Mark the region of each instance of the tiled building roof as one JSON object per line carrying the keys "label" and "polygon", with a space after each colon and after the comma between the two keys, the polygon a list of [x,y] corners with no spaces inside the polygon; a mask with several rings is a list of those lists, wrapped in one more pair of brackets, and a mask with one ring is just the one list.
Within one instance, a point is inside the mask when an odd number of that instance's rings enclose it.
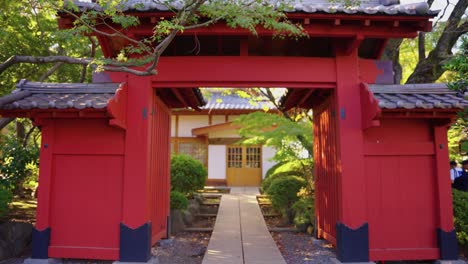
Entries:
{"label": "tiled building roof", "polygon": [[[401,5],[398,0],[362,0],[360,6],[347,8],[341,4],[332,4],[327,0],[294,0],[292,3],[293,9],[287,11],[290,12],[317,13],[334,13],[357,14],[365,14],[372,15],[376,14],[389,15],[433,15],[437,12],[430,11],[428,6],[425,2]],[[161,11],[169,11],[168,7],[153,0],[127,0],[122,7],[123,11],[138,11],[142,12]],[[75,0],[74,3],[83,10],[99,10],[100,8],[97,4],[84,0]],[[182,1],[174,0],[172,5],[176,8],[182,8]],[[278,0],[271,0],[271,2],[275,4],[279,2]],[[165,2],[161,0],[160,2]]]}
{"label": "tiled building roof", "polygon": [[238,95],[234,93],[225,95],[221,92],[214,92],[205,98],[208,103],[200,109],[211,110],[257,110],[272,109],[276,108],[269,102],[265,101],[252,101],[247,98],[243,98]]}
{"label": "tiled building roof", "polygon": [[390,85],[369,85],[370,90],[379,102],[379,107],[382,109],[462,109],[468,106],[468,99],[465,94],[461,94],[451,90],[444,84],[424,84]]}
{"label": "tiled building roof", "polygon": [[0,109],[8,110],[48,109],[83,109],[88,108],[101,109],[107,107],[108,101],[114,96],[116,91],[121,85],[117,83],[84,84],[80,83],[40,83],[23,80],[17,84],[17,88],[13,93],[4,97],[0,98]]}

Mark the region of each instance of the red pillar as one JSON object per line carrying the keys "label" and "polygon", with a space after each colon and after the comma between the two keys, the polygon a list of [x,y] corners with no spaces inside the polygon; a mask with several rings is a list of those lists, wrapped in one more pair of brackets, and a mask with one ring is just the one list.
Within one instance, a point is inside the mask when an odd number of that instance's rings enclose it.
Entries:
{"label": "red pillar", "polygon": [[50,200],[52,167],[54,134],[54,122],[51,120],[36,120],[42,131],[40,154],[39,183],[37,203],[36,216],[36,223],[32,237],[32,258],[43,259],[48,259],[48,249],[50,241],[50,208],[51,202]]}
{"label": "red pillar", "polygon": [[437,205],[439,213],[438,220],[439,218],[439,227],[437,231],[438,242],[440,250],[440,259],[445,260],[454,260],[458,259],[458,245],[454,229],[452,195],[451,183],[449,173],[450,168],[449,163],[448,142],[447,138],[448,122],[447,123],[440,125],[434,127],[435,150],[437,183]]}
{"label": "red pillar", "polygon": [[120,261],[131,262],[147,262],[151,256],[151,225],[149,209],[147,202],[149,201],[150,151],[151,106],[153,91],[150,77],[143,77],[132,75],[127,75],[126,79],[128,86],[127,109],[127,126],[125,142],[125,146],[124,175],[122,204],[123,208],[120,235]]}
{"label": "red pillar", "polygon": [[336,58],[337,86],[335,94],[337,102],[336,114],[339,148],[338,158],[339,156],[338,170],[339,176],[338,181],[339,199],[340,203],[339,210],[339,219],[337,225],[337,246],[338,258],[343,262],[365,262],[369,260],[369,246],[368,229],[366,217],[366,195],[363,153],[363,139],[361,106],[360,97],[359,62],[357,49],[351,52],[345,53],[338,50]]}

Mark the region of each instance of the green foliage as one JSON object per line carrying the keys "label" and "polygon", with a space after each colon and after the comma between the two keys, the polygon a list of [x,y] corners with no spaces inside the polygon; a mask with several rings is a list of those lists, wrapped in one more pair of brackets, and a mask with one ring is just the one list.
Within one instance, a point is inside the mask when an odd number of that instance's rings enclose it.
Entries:
{"label": "green foliage", "polygon": [[10,135],[2,139],[2,143],[0,147],[0,185],[2,185],[8,189],[14,191],[17,189],[23,189],[23,184],[26,180],[29,185],[31,181],[37,181],[38,171],[39,148],[34,144],[29,144],[25,146],[13,136]]}
{"label": "green foliage", "polygon": [[465,247],[468,247],[468,192],[459,191],[454,189],[453,192],[454,221],[456,233],[458,238],[459,244]]}
{"label": "green foliage", "polygon": [[[68,31],[59,30],[57,20],[56,11],[50,7],[52,4],[57,6],[59,1],[51,0],[32,1],[26,0],[20,0],[16,1],[0,1],[0,38],[3,42],[0,46],[0,61],[2,62],[14,55],[49,56],[54,55],[66,55],[76,57],[90,57],[90,43],[88,37],[78,36],[73,34]],[[33,81],[37,81],[54,65],[48,64],[39,65],[27,64],[20,66],[12,66],[0,75],[0,95],[4,95],[11,92],[18,81],[26,78]],[[75,82],[79,80],[82,66],[62,64],[57,71],[44,81],[59,82]]]}
{"label": "green foliage", "polygon": [[307,188],[302,188],[297,194],[299,200],[295,202],[292,206],[292,210],[294,211],[294,223],[297,229],[304,232],[307,227],[314,224],[314,195],[310,193],[308,193]]}
{"label": "green foliage", "polygon": [[285,164],[285,162],[279,162],[277,163],[267,170],[266,174],[265,175],[265,179],[266,179],[272,175],[276,170],[277,169]]}
{"label": "green foliage", "polygon": [[[417,65],[419,60],[418,47],[418,38],[412,39],[404,39],[400,47],[400,55],[399,59],[402,66],[402,83],[405,83],[409,77],[414,71]],[[439,22],[435,28],[430,32],[425,33],[425,42],[426,56],[435,48],[444,28],[445,28],[447,22]],[[441,81],[446,81],[445,79],[446,75],[441,76]]]}
{"label": "green foliage", "polygon": [[468,85],[468,36],[464,36],[462,39],[462,44],[459,51],[445,66],[445,69],[452,73],[450,83],[448,84],[451,89],[464,93],[466,92]]}
{"label": "green foliage", "polygon": [[190,194],[198,190],[203,189],[207,178],[207,172],[202,163],[199,161],[187,155],[174,155],[171,159],[171,190],[177,191],[186,194]]}
{"label": "green foliage", "polygon": [[277,114],[273,114],[262,112],[255,112],[247,115],[242,115],[234,121],[242,127],[239,131],[240,135],[244,138],[243,143],[245,144],[269,146],[275,148],[276,153],[272,160],[279,161],[285,161],[294,160],[312,157],[312,124],[309,119],[304,117],[295,121],[289,119]]}
{"label": "green foliage", "polygon": [[301,188],[306,188],[306,182],[303,178],[295,176],[287,176],[285,177],[281,177],[274,179],[267,191],[267,193],[270,197],[273,207],[281,212],[285,214],[286,210],[288,209],[299,199],[297,195]]}
{"label": "green foliage", "polygon": [[295,160],[284,162],[278,163],[267,171],[265,179],[262,182],[261,188],[263,192],[267,191],[273,181],[274,180],[280,177],[293,176],[298,176],[308,180],[313,166],[313,161],[310,159],[304,159],[302,160]]}
{"label": "green foliage", "polygon": [[8,207],[9,204],[12,200],[12,194],[10,190],[9,190],[5,187],[1,185],[0,186],[0,217],[4,216],[7,213],[9,208]]}
{"label": "green foliage", "polygon": [[[450,89],[457,91],[463,96],[467,91],[468,83],[468,37],[466,36],[462,38],[462,44],[459,51],[453,59],[449,61],[450,62],[444,66],[450,72],[450,82],[448,85]],[[460,111],[458,120],[452,126],[448,133],[449,146],[450,154],[450,158],[456,160],[462,160],[468,151],[466,144],[463,143],[460,150],[460,143],[468,141],[468,109],[464,109],[463,111]]]}
{"label": "green foliage", "polygon": [[177,191],[171,191],[170,194],[170,206],[171,210],[183,210],[187,209],[188,205],[188,200],[186,196],[182,193]]}

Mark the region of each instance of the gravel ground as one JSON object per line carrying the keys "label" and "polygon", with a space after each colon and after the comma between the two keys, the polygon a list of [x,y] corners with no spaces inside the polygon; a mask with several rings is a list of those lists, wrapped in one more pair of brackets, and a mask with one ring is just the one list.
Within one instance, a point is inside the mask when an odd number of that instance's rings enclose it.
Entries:
{"label": "gravel ground", "polygon": [[[201,263],[207,247],[211,234],[207,233],[184,232],[179,234],[168,240],[164,240],[160,242],[152,249],[152,253],[159,259],[159,264],[199,264]],[[110,264],[114,261],[99,261],[79,260],[73,259],[75,260],[63,260],[63,264]],[[24,260],[30,256],[29,254],[25,254],[24,256],[1,261],[0,264],[22,264]]]}
{"label": "gravel ground", "polygon": [[280,233],[272,233],[272,236],[276,242],[285,260],[289,264],[332,264],[331,258],[336,258],[332,245],[325,241],[316,239],[306,234],[300,233],[282,232]]}
{"label": "gravel ground", "polygon": [[169,240],[165,240],[161,242],[159,242],[159,246],[153,248],[153,255],[157,256],[160,264],[198,264],[202,263],[203,257],[205,253],[211,234],[209,233],[190,233],[186,232],[184,233],[180,233],[175,237]]}
{"label": "gravel ground", "polygon": [[[336,258],[336,254],[332,245],[326,241],[322,240],[318,240],[306,234],[302,233],[282,232],[281,233],[271,232],[272,236],[276,242],[287,264],[333,264],[330,258]],[[386,261],[385,264],[433,264],[433,262],[414,261],[410,262],[390,262]],[[462,257],[460,258],[468,264],[468,259]]]}

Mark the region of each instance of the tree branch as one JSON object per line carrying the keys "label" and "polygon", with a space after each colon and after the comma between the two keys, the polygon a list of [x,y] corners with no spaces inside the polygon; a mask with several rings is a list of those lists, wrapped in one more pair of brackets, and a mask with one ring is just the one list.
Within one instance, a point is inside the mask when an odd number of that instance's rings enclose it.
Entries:
{"label": "tree branch", "polygon": [[446,71],[443,67],[444,63],[448,61],[453,56],[452,49],[461,35],[468,32],[468,22],[466,21],[459,26],[460,22],[468,6],[468,1],[458,1],[454,8],[440,37],[435,47],[424,60],[419,61],[414,71],[408,79],[407,83],[433,83]]}
{"label": "tree branch", "polygon": [[38,81],[41,82],[42,82],[46,79],[62,66],[65,63],[61,62],[57,62],[57,63],[41,76]]}

